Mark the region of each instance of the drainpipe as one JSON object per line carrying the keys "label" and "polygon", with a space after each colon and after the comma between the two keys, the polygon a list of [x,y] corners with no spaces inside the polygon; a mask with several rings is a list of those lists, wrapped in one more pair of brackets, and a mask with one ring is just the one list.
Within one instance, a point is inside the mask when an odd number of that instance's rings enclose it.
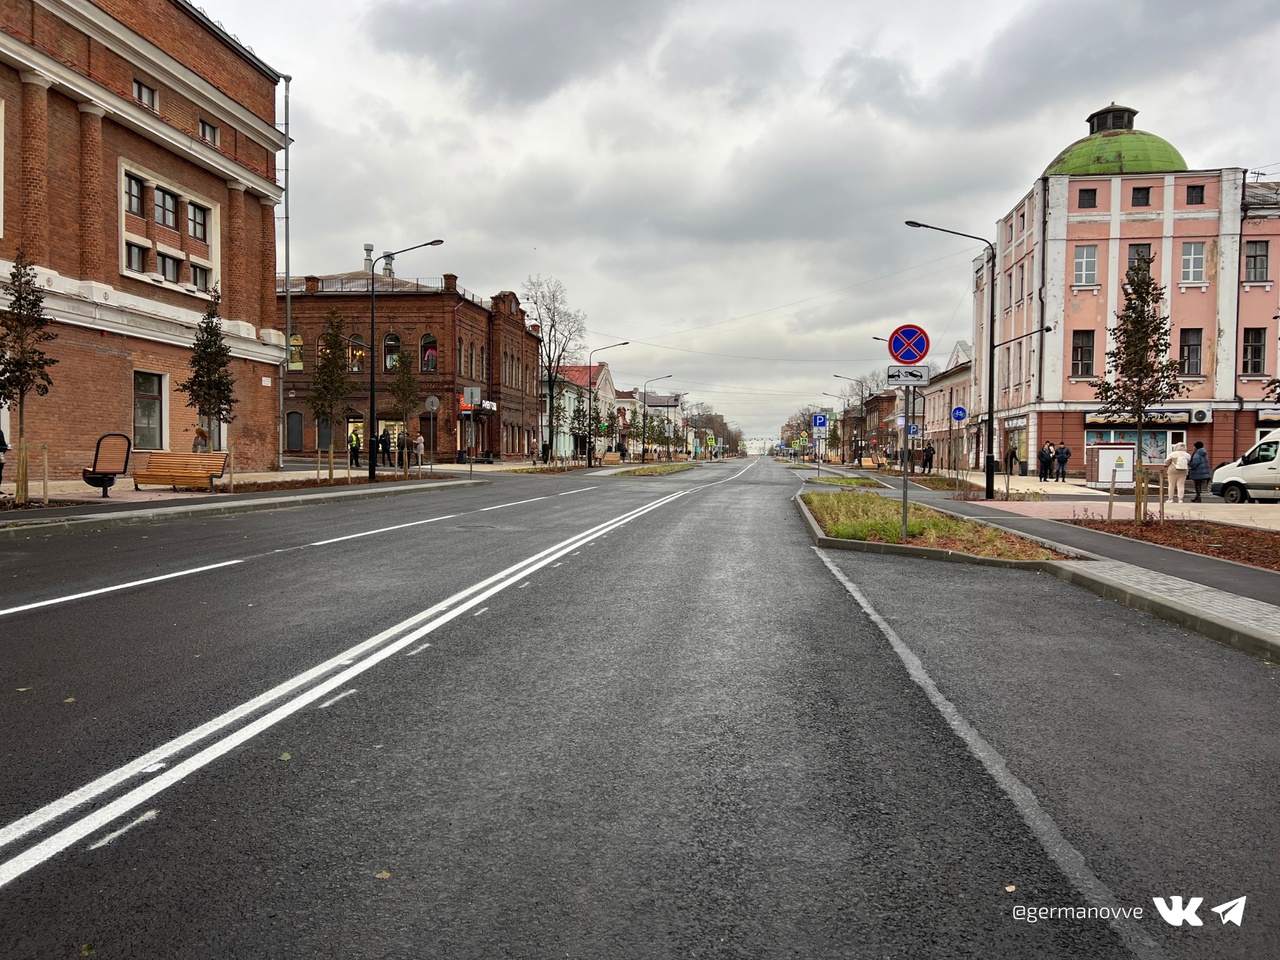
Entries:
{"label": "drainpipe", "polygon": [[284,229],[285,251],[286,352],[279,380],[278,463],[279,469],[283,470],[284,460],[285,431],[286,427],[284,411],[284,380],[288,370],[291,345],[291,301],[290,278],[290,218],[289,214],[290,192],[289,186],[290,166],[290,90],[291,76],[285,75],[281,78],[285,81],[284,102],[285,162],[284,173]]}

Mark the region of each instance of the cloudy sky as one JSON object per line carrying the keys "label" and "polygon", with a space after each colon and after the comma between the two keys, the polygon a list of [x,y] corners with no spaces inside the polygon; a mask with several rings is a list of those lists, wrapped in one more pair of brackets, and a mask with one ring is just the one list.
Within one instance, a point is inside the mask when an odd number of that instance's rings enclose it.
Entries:
{"label": "cloudy sky", "polygon": [[1240,165],[1280,180],[1280,137],[1275,134],[1272,93],[1280,81],[1280,5],[1268,0],[1129,0],[1000,0],[787,0],[197,0],[201,9],[291,81],[291,271],[296,275],[360,269],[366,241],[380,252],[440,237],[446,244],[398,258],[400,276],[458,275],[461,285],[481,296],[519,287],[530,274],[559,278],[588,318],[589,347],[628,339],[631,345],[602,353],[621,388],[672,373],[662,387],[710,404],[751,437],[774,437],[788,414],[846,386],[832,375],[857,376],[890,363],[884,344],[873,341],[906,320],[922,324],[933,339],[930,359],[944,363],[956,339],[970,340],[970,264],[981,244],[902,226],[908,218],[994,238],[994,223],[1024,194],[1061,148],[1087,133],[1086,115],[1114,100],[1139,110],[1137,125],[1173,142],[1193,169]]}

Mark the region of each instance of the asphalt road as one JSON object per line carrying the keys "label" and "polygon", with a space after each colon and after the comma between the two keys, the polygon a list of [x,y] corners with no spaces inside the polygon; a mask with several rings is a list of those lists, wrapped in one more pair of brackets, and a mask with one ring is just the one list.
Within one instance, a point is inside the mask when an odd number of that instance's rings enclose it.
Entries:
{"label": "asphalt road", "polygon": [[[221,957],[878,957],[1249,958],[1273,956],[1280,941],[1280,745],[1274,668],[1042,575],[813,549],[795,512],[796,473],[763,461],[710,466],[659,480],[573,475],[504,477],[480,487],[0,542],[0,957]],[[1196,926],[1166,923],[1152,899],[1203,897]],[[1241,926],[1222,923],[1210,908],[1247,895]]]}

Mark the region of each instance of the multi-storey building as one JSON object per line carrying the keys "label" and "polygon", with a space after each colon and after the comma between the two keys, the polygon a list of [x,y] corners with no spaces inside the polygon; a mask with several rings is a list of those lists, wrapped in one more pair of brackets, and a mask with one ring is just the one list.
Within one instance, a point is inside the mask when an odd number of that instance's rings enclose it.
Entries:
{"label": "multi-storey building", "polygon": [[[387,430],[394,445],[401,431],[422,432],[428,452],[450,461],[459,455],[528,458],[538,449],[540,402],[538,393],[539,339],[515,293],[505,291],[485,300],[458,286],[456,275],[420,280],[395,277],[388,266],[381,274],[371,279],[369,272],[295,278],[290,281],[289,355],[285,380],[286,452],[311,455],[330,446],[330,425],[314,420],[307,403],[320,343],[331,309],[344,318],[350,348],[348,366],[354,384],[335,445],[342,450],[353,431],[360,436],[362,449],[368,449],[369,377],[374,376],[373,436]],[[401,358],[408,356],[418,377],[423,405],[415,422],[403,423],[388,391]],[[482,409],[473,411],[465,400],[467,387],[480,390]],[[286,295],[281,280],[278,299],[281,326],[285,325]]]}
{"label": "multi-storey building", "polygon": [[[1190,169],[1175,148],[1155,135],[1134,129],[1134,109],[1113,104],[1089,116],[1090,134],[1063,150],[1034,185],[997,224],[995,290],[989,290],[986,256],[975,261],[973,388],[975,415],[969,421],[974,467],[984,463],[985,417],[993,405],[987,389],[991,345],[995,342],[994,453],[998,458],[1013,444],[1023,460],[1046,439],[1066,443],[1077,451],[1095,441],[1136,439],[1136,425],[1104,419],[1089,381],[1106,375],[1106,355],[1117,312],[1123,308],[1123,281],[1128,266],[1142,257],[1166,292],[1166,306],[1185,393],[1160,409],[1161,422],[1146,432],[1145,457],[1160,462],[1171,442],[1203,440],[1214,464],[1242,453],[1260,433],[1280,425],[1280,407],[1263,399],[1265,383],[1277,374],[1277,314],[1280,301],[1271,244],[1280,238],[1280,183],[1252,181],[1244,168]],[[993,330],[989,294],[995,296]]]}
{"label": "multi-storey building", "polygon": [[[0,270],[7,276],[19,249],[34,264],[56,338],[46,351],[58,361],[47,397],[29,397],[24,424],[31,447],[47,446],[52,476],[73,476],[91,463],[96,441],[105,432],[131,435],[137,451],[189,449],[198,425],[208,430],[214,450],[233,444],[238,469],[266,468],[277,462],[282,336],[275,331],[275,207],[282,197],[274,162],[286,139],[275,125],[276,90],[282,76],[185,0],[4,0],[0,28],[0,167],[3,171],[3,209],[0,218]],[[226,435],[215,422],[201,424],[175,386],[188,376],[193,334],[215,288],[220,290],[224,333],[232,354],[239,402]],[[2,409],[0,421],[12,443],[15,439],[10,410]]]}
{"label": "multi-storey building", "polygon": [[[954,347],[942,373],[932,378],[930,386],[923,391],[921,416],[923,437],[920,444],[931,443],[935,446],[935,465],[938,469],[967,466],[969,460],[967,452],[968,434],[965,424],[970,403],[971,389],[972,347],[966,342],[960,340]],[[958,420],[954,414],[963,410],[964,416]]]}

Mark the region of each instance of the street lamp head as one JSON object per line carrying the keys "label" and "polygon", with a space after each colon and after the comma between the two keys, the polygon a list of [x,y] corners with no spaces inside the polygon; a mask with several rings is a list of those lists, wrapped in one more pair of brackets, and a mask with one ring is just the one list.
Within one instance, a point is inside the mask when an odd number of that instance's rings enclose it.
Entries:
{"label": "street lamp head", "polygon": [[912,220],[905,221],[905,225],[912,228],[924,228],[926,225],[922,223]]}
{"label": "street lamp head", "polygon": [[443,239],[436,239],[429,242],[424,246],[438,246],[444,243]]}

